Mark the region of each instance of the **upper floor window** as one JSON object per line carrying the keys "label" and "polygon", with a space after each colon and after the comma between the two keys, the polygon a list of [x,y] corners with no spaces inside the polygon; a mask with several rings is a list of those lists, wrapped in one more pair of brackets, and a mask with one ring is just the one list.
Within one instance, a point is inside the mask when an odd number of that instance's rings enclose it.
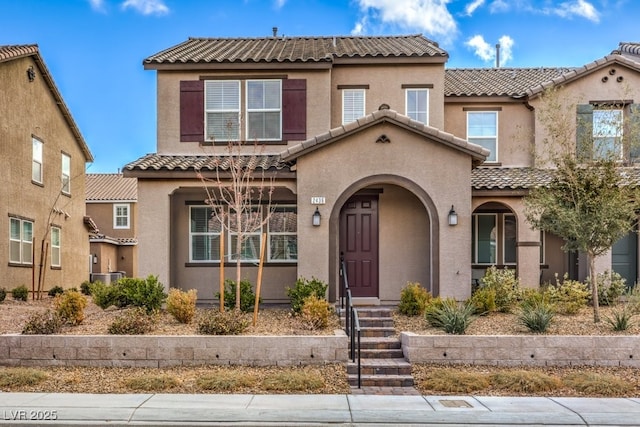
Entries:
{"label": "upper floor window", "polygon": [[428,89],[406,89],[406,115],[412,119],[424,124],[428,124],[428,109],[429,93]]}
{"label": "upper floor window", "polygon": [[32,138],[32,181],[42,184],[43,182],[43,142],[35,138]]}
{"label": "upper floor window", "polygon": [[497,111],[467,111],[467,138],[469,142],[479,145],[489,150],[490,154],[485,161],[489,162],[498,162],[497,152],[498,148],[498,115]]}
{"label": "upper floor window", "polygon": [[114,229],[130,229],[130,204],[114,204]]}
{"label": "upper floor window", "polygon": [[217,81],[209,80],[205,82],[205,103],[206,125],[206,140],[228,141],[239,140],[240,122],[240,82],[231,80]]}
{"label": "upper floor window", "polygon": [[295,206],[278,206],[270,214],[268,222],[269,244],[269,260],[274,261],[297,261],[297,210]]}
{"label": "upper floor window", "polygon": [[61,267],[61,229],[58,227],[52,227],[51,230],[51,267]]}
{"label": "upper floor window", "polygon": [[33,222],[28,220],[16,218],[10,218],[10,239],[9,260],[11,263],[26,264],[32,264],[33,234]]}
{"label": "upper floor window", "polygon": [[347,124],[357,120],[365,115],[365,89],[343,89],[342,94],[343,101],[342,124]]}
{"label": "upper floor window", "polygon": [[66,194],[70,194],[71,168],[71,157],[63,152],[61,160],[61,174],[62,192]]}
{"label": "upper floor window", "polygon": [[[631,101],[624,101],[617,103],[613,101],[595,101],[590,104],[577,105],[576,146],[576,156],[583,160],[601,160],[605,159],[637,161],[640,157],[640,147],[635,134],[640,127],[640,108]],[[625,137],[625,128],[632,131]]]}
{"label": "upper floor window", "polygon": [[269,140],[282,140],[281,127],[281,80],[250,80],[246,82],[247,126],[247,139],[252,140],[262,141]]}

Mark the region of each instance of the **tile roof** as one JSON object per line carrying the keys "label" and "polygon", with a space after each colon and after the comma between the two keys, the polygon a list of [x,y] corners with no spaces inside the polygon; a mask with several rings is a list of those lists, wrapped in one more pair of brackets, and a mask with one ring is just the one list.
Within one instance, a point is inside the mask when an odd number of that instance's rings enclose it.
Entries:
{"label": "tile roof", "polygon": [[[196,156],[176,155],[148,154],[143,157],[124,166],[124,170],[129,171],[190,171],[207,170],[214,171],[218,167],[222,170],[228,170],[231,164],[230,156],[220,155],[204,155]],[[255,168],[266,170],[271,169],[282,169],[288,166],[281,161],[279,155],[247,155],[239,157],[240,163],[244,165],[250,165]]]}
{"label": "tile roof", "polygon": [[32,44],[30,45],[0,45],[0,62],[4,62],[9,60],[38,54],[38,44]]}
{"label": "tile roof", "polygon": [[572,70],[572,68],[478,68],[470,69],[446,69],[445,74],[445,96],[505,96],[520,97],[525,95],[530,88],[552,80]]}
{"label": "tile roof", "polygon": [[137,178],[126,178],[121,174],[116,173],[104,174],[89,174],[86,174],[86,188],[85,195],[86,201],[137,201]]}
{"label": "tile roof", "polygon": [[636,42],[620,42],[618,49],[613,51],[612,54],[618,54],[622,55],[626,57],[630,57],[633,59],[640,59],[640,43]]}
{"label": "tile roof", "polygon": [[448,54],[434,42],[419,34],[398,36],[346,36],[324,37],[277,37],[255,38],[190,38],[186,41],[150,56],[143,61],[144,65],[174,63],[231,63],[235,62],[250,63],[273,62],[331,62],[338,58],[395,57],[438,57],[447,58]]}

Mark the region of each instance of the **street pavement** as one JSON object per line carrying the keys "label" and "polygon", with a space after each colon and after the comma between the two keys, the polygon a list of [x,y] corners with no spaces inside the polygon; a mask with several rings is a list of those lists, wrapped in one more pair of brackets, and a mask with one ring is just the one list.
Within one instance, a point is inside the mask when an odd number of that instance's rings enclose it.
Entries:
{"label": "street pavement", "polygon": [[355,395],[351,394],[319,395],[202,394],[87,394],[43,393],[0,393],[0,426],[40,425],[45,426],[214,426],[317,426],[321,425],[344,426],[524,426],[640,426],[640,398],[521,397]]}

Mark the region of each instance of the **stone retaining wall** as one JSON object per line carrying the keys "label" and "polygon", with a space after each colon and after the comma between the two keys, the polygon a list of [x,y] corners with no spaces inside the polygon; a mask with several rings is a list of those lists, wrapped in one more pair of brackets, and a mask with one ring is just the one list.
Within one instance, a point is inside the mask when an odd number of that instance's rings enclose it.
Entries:
{"label": "stone retaining wall", "polygon": [[117,335],[97,336],[65,335],[0,335],[0,365],[11,366],[102,366],[125,367],[158,367],[208,365],[215,364],[270,365],[274,366],[303,365],[346,362],[348,358],[348,339],[344,332],[337,330],[335,335],[327,336],[121,336]]}
{"label": "stone retaining wall", "polygon": [[419,335],[404,331],[401,335],[402,346],[405,358],[412,363],[440,363],[515,366],[556,366],[579,365],[614,366],[640,367],[640,336],[574,336],[540,335],[487,336],[467,335],[462,336],[448,335]]}

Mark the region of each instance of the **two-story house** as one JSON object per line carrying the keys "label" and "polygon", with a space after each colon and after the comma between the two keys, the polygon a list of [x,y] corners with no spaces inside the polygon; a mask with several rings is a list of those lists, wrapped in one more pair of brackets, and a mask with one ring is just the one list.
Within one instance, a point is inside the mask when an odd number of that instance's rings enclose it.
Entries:
{"label": "two-story house", "polygon": [[[287,301],[285,290],[299,277],[316,277],[329,283],[329,298],[334,301],[339,294],[339,259],[344,256],[353,293],[363,303],[387,303],[398,301],[401,289],[409,281],[418,281],[434,294],[464,299],[470,295],[472,281],[490,264],[512,266],[526,286],[538,285],[542,273],[570,271],[568,258],[562,253],[560,240],[531,229],[524,220],[522,197],[538,175],[532,149],[538,141],[536,107],[543,87],[560,84],[585,97],[583,103],[601,102],[619,77],[637,88],[639,63],[618,53],[578,69],[497,69],[445,70],[448,54],[434,42],[420,35],[368,37],[275,37],[242,39],[194,38],[144,59],[144,67],[157,72],[158,137],[157,152],[125,165],[124,175],[138,178],[138,209],[150,215],[141,215],[138,228],[141,274],[157,274],[166,285],[199,289],[199,298],[206,300],[214,294],[221,262],[217,245],[223,237],[232,253],[234,235],[222,237],[197,172],[211,175],[225,170],[228,141],[260,145],[259,165],[266,176],[273,178],[273,211],[263,227],[251,237],[254,248],[267,238],[262,297],[268,302]],[[255,282],[257,257],[256,250],[242,252],[246,278]],[[597,90],[593,86],[613,70],[616,77]]]}
{"label": "two-story house", "polygon": [[86,175],[86,212],[95,224],[97,229],[90,237],[91,269],[92,281],[99,280],[107,283],[122,276],[137,277],[137,241],[136,234],[137,212],[137,184],[135,178],[126,178],[120,173],[96,173]]}
{"label": "two-story house", "polygon": [[79,286],[82,281],[89,279],[89,253],[88,230],[84,222],[85,164],[94,160],[91,153],[41,56],[37,45],[0,46],[0,168],[4,173],[4,182],[0,189],[0,227],[4,241],[0,248],[0,273],[3,287],[9,289],[21,285],[37,289],[39,283],[44,291],[53,286]]}

